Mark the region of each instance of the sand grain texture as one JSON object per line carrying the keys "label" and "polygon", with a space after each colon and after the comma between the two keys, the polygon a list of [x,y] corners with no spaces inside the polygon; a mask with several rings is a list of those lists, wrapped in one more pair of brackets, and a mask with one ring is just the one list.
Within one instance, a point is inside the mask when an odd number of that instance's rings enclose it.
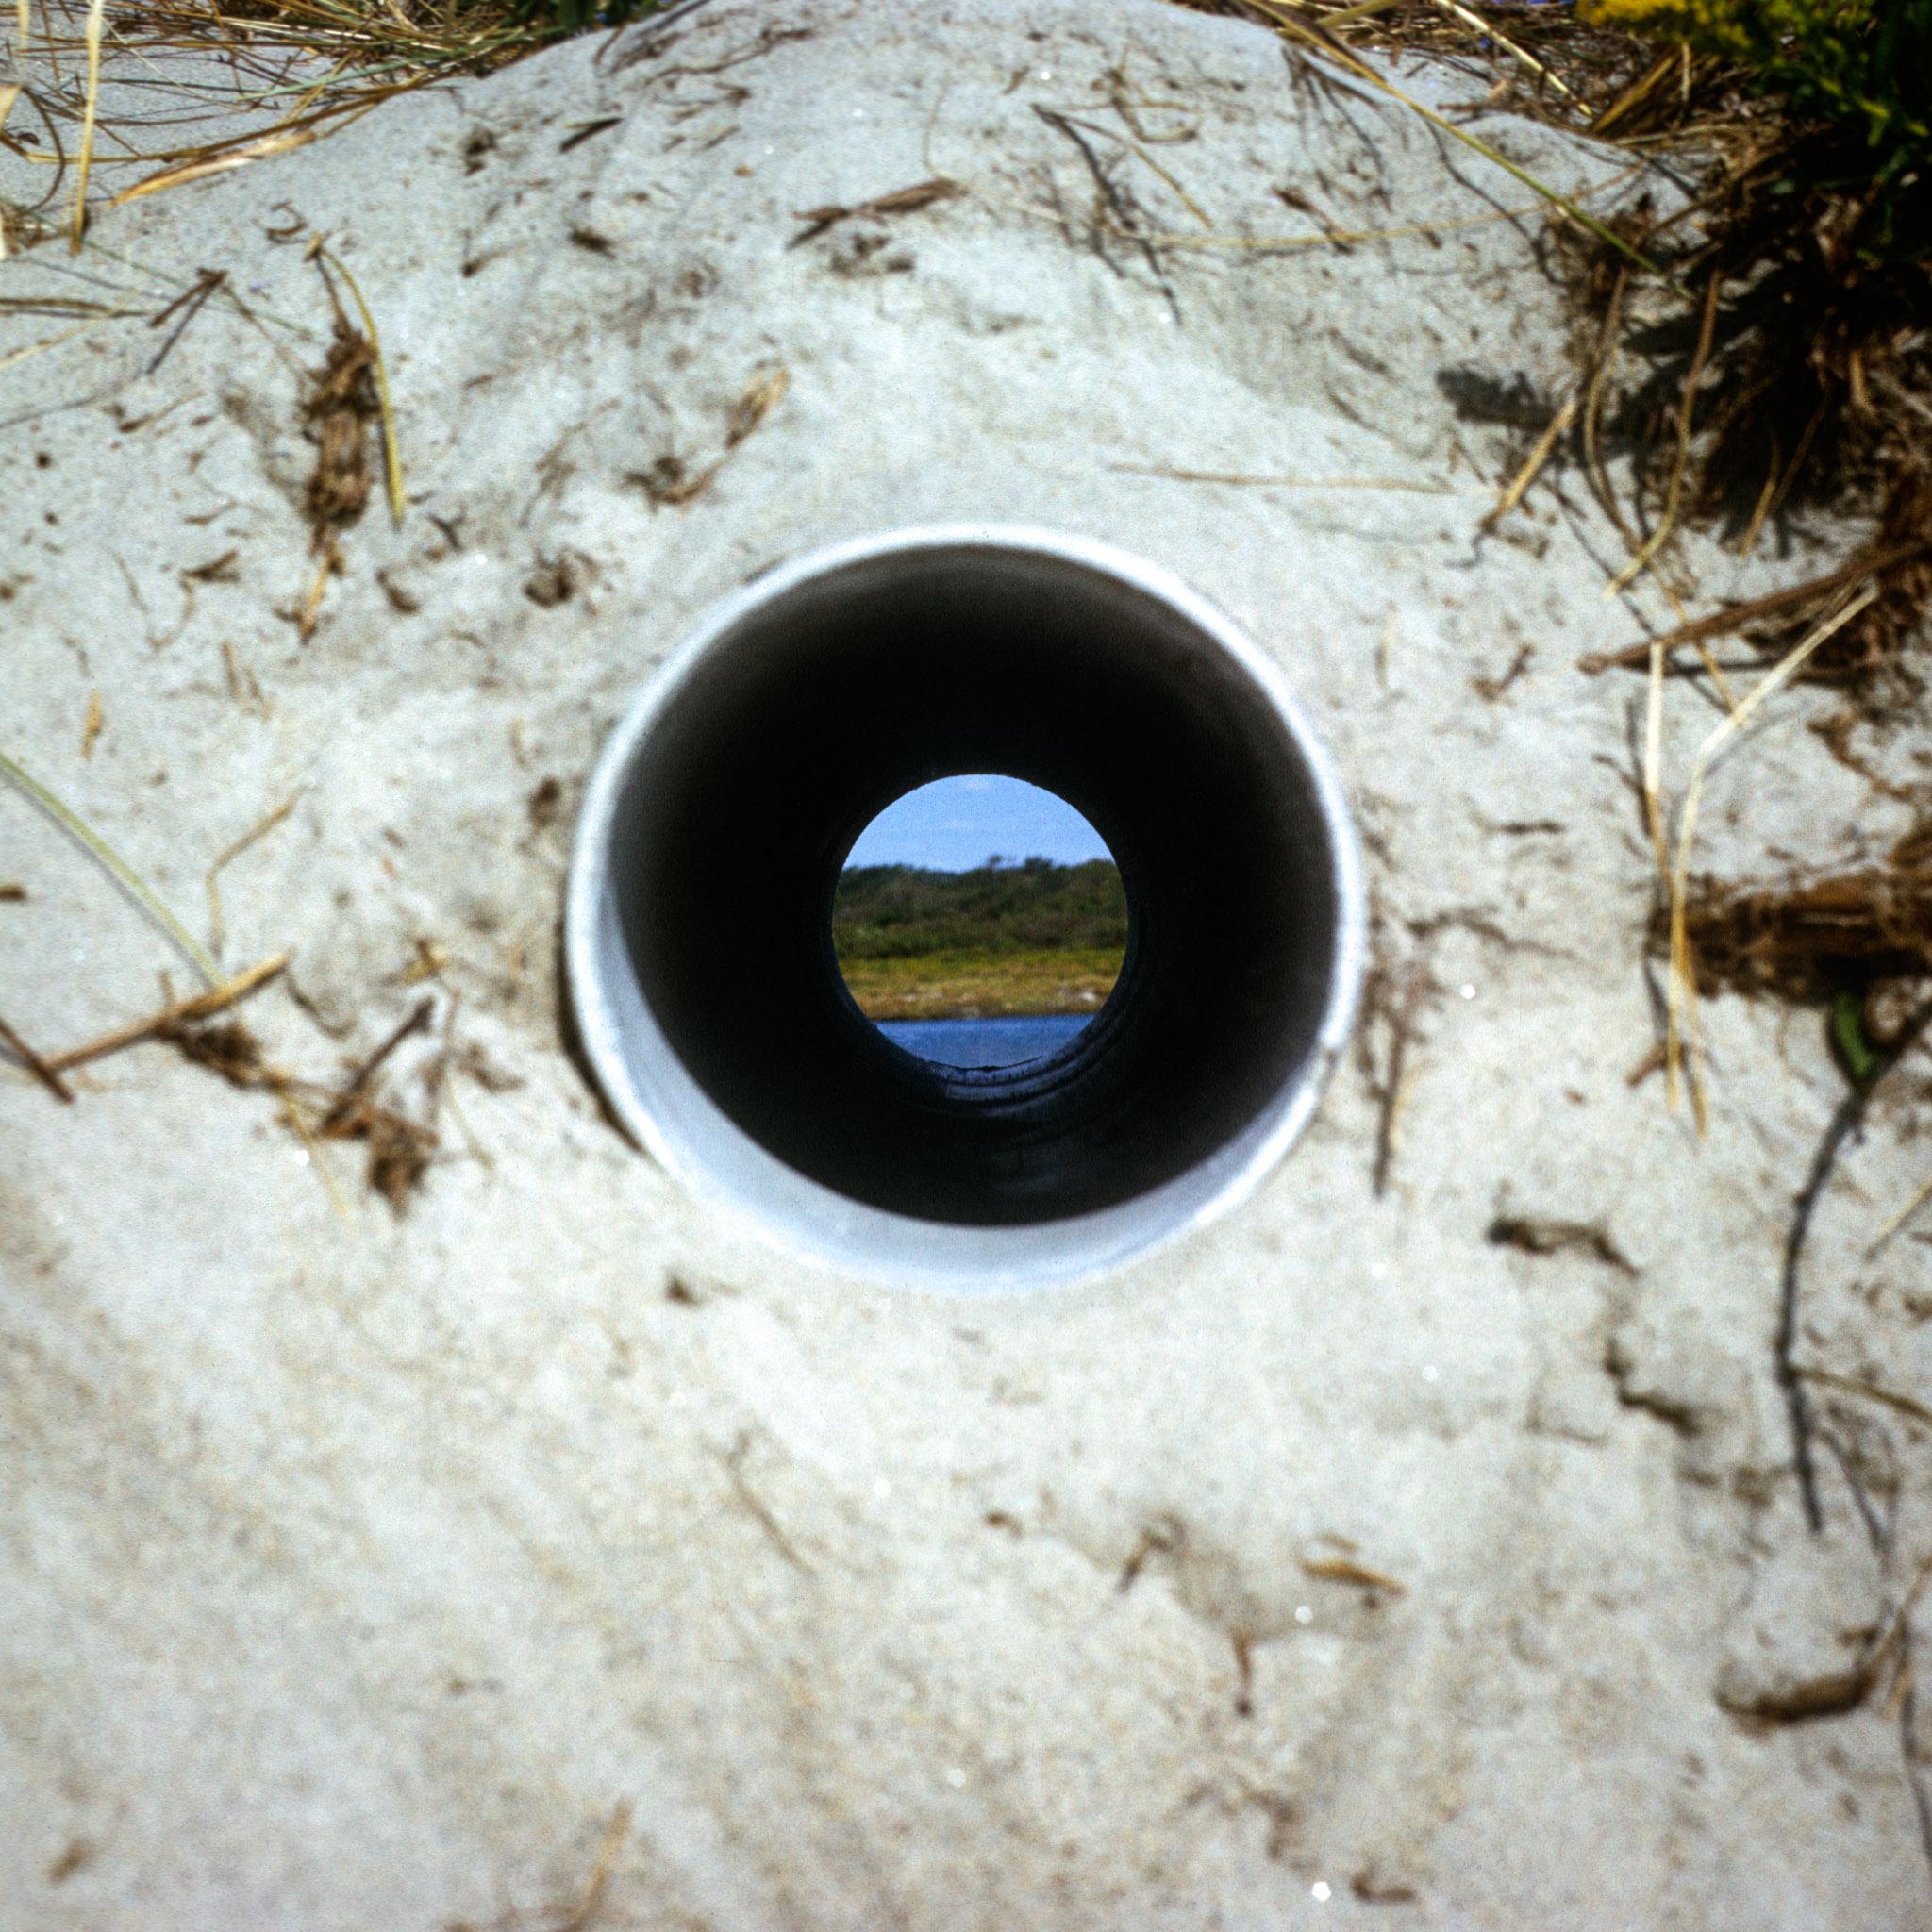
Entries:
{"label": "sand grain texture", "polygon": [[[1888,1932],[1932,1917],[1908,1764],[1932,1733],[1871,1653],[1932,1544],[1928,1434],[1901,1410],[1818,1385],[1823,1535],[1806,1531],[1771,1350],[1790,1203],[1843,1089],[1815,1014],[1711,1002],[1713,1132],[1703,1144],[1628,1073],[1655,1038],[1640,959],[1653,870],[1629,785],[1634,686],[1574,669],[1638,632],[1601,591],[1624,555],[1574,475],[1555,468],[1479,542],[1522,435],[1457,414],[1458,371],[1562,395],[1570,329],[1521,188],[1387,101],[1296,83],[1268,35],[1146,2],[715,0],[665,33],[579,40],[487,80],[403,101],[318,146],[97,218],[115,260],[41,248],[0,270],[8,293],[121,295],[142,311],[0,371],[0,741],[109,838],[201,931],[207,868],[290,796],[295,807],[221,872],[227,971],[291,947],[292,968],[244,1010],[276,1065],[338,1080],[432,993],[436,1021],[383,1066],[384,1093],[439,1128],[438,1153],[401,1216],[366,1190],[356,1146],[325,1145],[344,1220],[274,1101],[152,1043],[75,1072],[72,1107],[9,1070],[0,1100],[0,1927],[537,1928],[568,1924],[603,1859],[599,1928],[1412,1928]],[[571,815],[605,730],[696,611],[759,568],[814,542],[898,522],[991,515],[1087,530],[1175,566],[1276,653],[1332,745],[1357,802],[1376,893],[1380,983],[1408,1027],[1387,1190],[1372,1190],[1391,1027],[1375,1017],[1301,1147],[1245,1208],[1121,1277],[1014,1305],[905,1298],[785,1260],[686,1198],[611,1131],[559,1043],[555,941]],[[1921,1397],[1932,1368],[1925,1243],[1866,1244],[1924,1175],[1924,1067],[1900,1069],[1823,1199],[1807,1251],[1803,1358]],[[44,1053],[147,1012],[184,970],[72,847],[9,793],[0,822],[0,1014]],[[305,400],[334,325],[315,263],[268,232],[326,234],[381,325],[411,503],[397,531],[375,488],[313,608]],[[1707,796],[1700,856],[1733,874],[1885,848],[1910,822],[1801,729],[1830,699],[1797,691]],[[1123,94],[1212,229],[1118,141],[1089,137],[1148,232],[1256,238],[1443,225],[1346,248],[1153,247],[1092,232],[1096,181],[1056,114],[1122,130]],[[1624,158],[1493,115],[1481,131],[1569,193],[1607,181]],[[1757,594],[1826,564],[1824,549],[1742,562],[1688,541],[1703,596]],[[258,321],[210,297],[153,375],[155,310],[219,270]],[[1667,768],[1681,774],[1710,714],[1674,692]],[[1467,77],[1411,67],[1405,83],[1440,104],[1473,98]],[[9,312],[0,353],[65,325]],[[1296,488],[1177,480],[1158,470],[1291,479]]]}

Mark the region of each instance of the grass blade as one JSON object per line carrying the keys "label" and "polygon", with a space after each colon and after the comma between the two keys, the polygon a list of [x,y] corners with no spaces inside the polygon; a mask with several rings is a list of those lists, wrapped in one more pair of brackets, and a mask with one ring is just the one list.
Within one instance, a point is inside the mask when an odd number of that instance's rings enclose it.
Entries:
{"label": "grass blade", "polygon": [[393,525],[399,528],[404,521],[406,506],[402,468],[385,358],[374,316],[354,275],[334,251],[324,246],[319,251],[341,275],[355,303],[374,355],[383,441],[387,489]]}
{"label": "grass blade", "polygon": [[82,132],[70,239],[70,252],[76,255],[81,249],[86,223],[86,197],[93,151],[99,88],[101,40],[106,0],[90,0],[85,32],[86,77]]}
{"label": "grass blade", "polygon": [[133,868],[64,803],[31,775],[14,759],[0,752],[0,774],[11,782],[81,844],[134,900],[211,988],[218,983],[221,974],[213,959]]}

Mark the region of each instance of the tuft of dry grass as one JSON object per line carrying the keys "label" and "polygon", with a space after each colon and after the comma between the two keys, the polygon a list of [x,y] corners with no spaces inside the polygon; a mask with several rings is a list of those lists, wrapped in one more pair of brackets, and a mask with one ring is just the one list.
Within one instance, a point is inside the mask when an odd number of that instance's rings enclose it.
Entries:
{"label": "tuft of dry grass", "polygon": [[1707,1125],[1707,1110],[1697,1059],[1695,1019],[1696,981],[1691,963],[1688,924],[1689,870],[1704,786],[1718,758],[1744,731],[1756,712],[1794,679],[1811,657],[1870,605],[1877,591],[1870,587],[1858,596],[1846,601],[1818,625],[1724,716],[1700,745],[1679,811],[1675,853],[1667,875],[1670,972],[1668,986],[1665,1059],[1669,1093],[1674,1105],[1681,1077],[1687,1079],[1700,1131]]}
{"label": "tuft of dry grass", "polygon": [[[46,208],[65,191],[72,199],[63,228],[75,252],[84,246],[95,176],[108,175],[115,204],[180,186],[308,144],[400,94],[446,79],[484,75],[586,28],[646,19],[668,10],[674,0],[613,0],[601,8],[575,0],[132,0],[111,11],[99,0],[17,0],[15,56],[21,74],[0,90],[0,130],[17,100],[35,110],[42,138],[30,146],[15,138],[9,147],[52,170],[54,184],[39,206]],[[236,129],[179,146],[175,124],[214,118],[207,72],[171,82],[165,63],[169,55],[207,56],[225,69]],[[33,208],[0,208],[0,256],[48,239],[57,230]],[[138,78],[142,106],[117,101],[111,114],[101,110],[103,63],[112,59],[117,73]],[[261,114],[281,101],[287,109],[264,128]],[[137,168],[148,171],[125,188],[119,178]]]}
{"label": "tuft of dry grass", "polygon": [[[1684,928],[1689,958],[1701,991],[1721,988],[1808,1003],[1827,1002],[1840,992],[1901,979],[1932,977],[1932,823],[1917,827],[1876,862],[1772,883],[1729,883],[1707,877],[1692,880],[1685,897]],[[1887,1028],[1877,1024],[1865,1030],[1882,1037]]]}

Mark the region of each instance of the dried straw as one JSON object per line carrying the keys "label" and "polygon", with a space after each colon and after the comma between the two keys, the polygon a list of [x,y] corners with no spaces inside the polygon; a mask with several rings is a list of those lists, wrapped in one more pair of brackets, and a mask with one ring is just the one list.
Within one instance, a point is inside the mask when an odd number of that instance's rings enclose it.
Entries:
{"label": "dried straw", "polygon": [[1670,960],[1667,997],[1666,1068],[1670,1103],[1675,1106],[1682,1074],[1688,1074],[1699,1132],[1708,1124],[1694,1059],[1694,1040],[1687,1052],[1687,1038],[1695,1025],[1696,989],[1687,933],[1687,905],[1689,867],[1703,787],[1713,762],[1764,704],[1795,678],[1807,658],[1878,596],[1877,586],[1871,586],[1816,626],[1714,727],[1698,750],[1680,814],[1675,860],[1670,878]]}
{"label": "dried straw", "polygon": [[106,0],[91,0],[85,28],[86,57],[85,100],[81,140],[70,238],[70,253],[78,254],[82,245],[86,224],[86,197],[92,159],[99,90],[101,40]]}

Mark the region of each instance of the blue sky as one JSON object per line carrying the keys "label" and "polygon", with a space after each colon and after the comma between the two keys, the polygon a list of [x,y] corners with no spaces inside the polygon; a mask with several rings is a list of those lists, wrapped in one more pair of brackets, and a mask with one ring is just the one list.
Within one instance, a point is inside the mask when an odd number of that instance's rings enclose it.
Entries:
{"label": "blue sky", "polygon": [[1083,816],[1053,792],[1014,778],[990,774],[972,774],[935,781],[899,797],[864,829],[846,861],[847,865],[905,864],[947,871],[970,871],[996,853],[1009,861],[1038,856],[1069,864],[1111,856],[1098,834]]}

